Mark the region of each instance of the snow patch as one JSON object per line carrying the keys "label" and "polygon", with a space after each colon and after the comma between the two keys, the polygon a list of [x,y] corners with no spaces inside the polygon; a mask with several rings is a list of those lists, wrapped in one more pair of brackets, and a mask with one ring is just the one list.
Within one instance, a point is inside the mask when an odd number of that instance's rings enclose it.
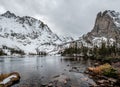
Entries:
{"label": "snow patch", "polygon": [[6,78],[1,82],[0,83],[1,84],[6,84],[11,81],[12,78],[17,78],[17,76],[16,75],[12,75]]}

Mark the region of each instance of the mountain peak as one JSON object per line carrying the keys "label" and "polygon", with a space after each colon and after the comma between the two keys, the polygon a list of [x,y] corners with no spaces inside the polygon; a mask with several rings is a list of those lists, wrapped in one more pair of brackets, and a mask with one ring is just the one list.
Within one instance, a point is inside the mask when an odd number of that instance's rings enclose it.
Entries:
{"label": "mountain peak", "polygon": [[106,10],[103,12],[99,12],[97,15],[94,27],[91,31],[92,32],[87,33],[83,38],[84,39],[88,42],[92,42],[90,43],[94,42],[93,40],[97,41],[95,42],[101,42],[98,40],[102,39],[100,40],[106,40],[104,39],[109,40],[113,39],[111,40],[116,41],[120,43],[119,39],[120,37],[119,33],[120,35],[120,13],[113,10]]}
{"label": "mountain peak", "polygon": [[11,11],[6,11],[5,13],[0,16],[3,16],[9,18],[14,17],[12,18],[16,18],[16,15],[15,14],[10,12]]}
{"label": "mountain peak", "polygon": [[113,10],[106,10],[102,12],[99,12],[97,15],[97,17],[99,17],[108,16],[113,19],[115,18],[119,18],[120,14],[120,13]]}
{"label": "mountain peak", "polygon": [[[24,17],[17,16],[13,13],[12,13],[9,11],[5,12],[5,13],[0,15],[0,38],[1,42],[3,42],[4,43],[0,43],[0,48],[1,50],[4,44],[7,47],[15,49],[19,49],[23,51],[27,54],[38,54],[40,52],[50,53],[55,52],[57,53],[60,49],[58,45],[63,43],[59,37],[54,33],[51,30],[48,26],[41,21],[29,16],[22,16]],[[8,49],[9,52],[11,52],[10,50],[12,49]],[[8,55],[10,55],[9,53]]]}
{"label": "mountain peak", "polygon": [[103,12],[99,12],[97,15],[95,25],[92,31],[92,34],[94,31],[94,35],[95,35],[99,36],[97,35],[104,36],[110,36],[110,33],[111,35],[114,31],[115,32],[119,30],[120,22],[120,17],[118,16],[120,16],[119,12],[115,12],[114,10],[106,10]]}
{"label": "mountain peak", "polygon": [[7,14],[11,14],[11,12],[9,11],[4,12]]}

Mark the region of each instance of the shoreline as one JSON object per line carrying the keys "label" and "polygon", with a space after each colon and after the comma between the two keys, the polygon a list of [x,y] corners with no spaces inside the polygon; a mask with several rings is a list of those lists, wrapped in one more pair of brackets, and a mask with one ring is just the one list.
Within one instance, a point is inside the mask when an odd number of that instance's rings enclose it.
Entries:
{"label": "shoreline", "polygon": [[[113,64],[111,64],[111,68],[112,67],[116,70],[116,74],[118,74],[113,76],[112,77],[112,71],[109,71],[105,70],[110,73],[111,73],[111,75],[109,76],[107,76],[103,74],[99,73],[95,73],[95,69],[96,71],[100,68],[97,67],[103,66],[106,64],[104,63],[100,63],[102,64],[98,63],[96,63],[91,67],[87,67],[89,68],[85,71],[85,75],[86,73],[89,77],[89,78],[93,79],[93,82],[94,80],[97,85],[95,86],[93,85],[89,87],[119,87],[120,85],[120,70],[117,69],[120,69],[119,66],[120,68],[120,61],[117,62]],[[113,66],[117,63],[119,63],[117,67]],[[99,71],[102,72],[102,71],[103,70]],[[90,70],[91,69],[93,70]]]}

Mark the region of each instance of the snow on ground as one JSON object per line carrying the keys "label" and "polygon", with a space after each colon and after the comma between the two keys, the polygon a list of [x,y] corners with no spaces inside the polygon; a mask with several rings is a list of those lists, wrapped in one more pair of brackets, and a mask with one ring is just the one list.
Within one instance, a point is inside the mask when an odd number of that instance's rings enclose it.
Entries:
{"label": "snow on ground", "polygon": [[1,82],[0,83],[1,84],[6,84],[11,81],[12,78],[17,78],[17,76],[16,75],[12,75],[6,78]]}
{"label": "snow on ground", "polygon": [[118,27],[120,27],[120,13],[118,12],[108,10],[107,14],[113,19],[114,24]]}
{"label": "snow on ground", "polygon": [[[59,37],[50,30],[48,26],[39,20],[35,19],[31,17],[25,16],[23,17],[15,16],[9,12],[4,13],[6,14],[0,15],[0,45],[1,49],[3,45],[11,48],[23,50],[26,54],[32,53],[36,53],[36,51],[37,47],[40,51],[51,52],[53,52],[55,50],[56,52],[57,45],[61,44],[62,43],[63,43]],[[4,50],[7,54],[11,54],[7,51],[9,50]]]}

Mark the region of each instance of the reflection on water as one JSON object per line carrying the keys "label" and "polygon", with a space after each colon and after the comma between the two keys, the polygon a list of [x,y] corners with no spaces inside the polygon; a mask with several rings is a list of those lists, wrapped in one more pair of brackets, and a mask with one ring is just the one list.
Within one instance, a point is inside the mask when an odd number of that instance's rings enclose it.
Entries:
{"label": "reflection on water", "polygon": [[[86,82],[89,81],[92,82],[92,80],[88,79],[87,81],[83,79],[88,77],[83,74],[83,73],[86,68],[91,65],[91,61],[89,60],[84,61],[82,58],[68,58],[53,56],[42,57],[36,56],[26,56],[23,58],[10,58],[6,57],[4,58],[0,58],[0,73],[5,73],[14,72],[19,72],[21,76],[21,79],[19,83],[13,86],[14,87],[26,86],[27,84],[30,87],[40,87],[40,84],[46,84],[52,80],[54,76],[63,74],[71,78],[72,84],[74,84],[75,87],[88,87],[88,83],[90,82]],[[71,67],[78,67],[78,68],[80,72],[69,71],[73,68]],[[68,60],[71,59],[72,61]]]}

